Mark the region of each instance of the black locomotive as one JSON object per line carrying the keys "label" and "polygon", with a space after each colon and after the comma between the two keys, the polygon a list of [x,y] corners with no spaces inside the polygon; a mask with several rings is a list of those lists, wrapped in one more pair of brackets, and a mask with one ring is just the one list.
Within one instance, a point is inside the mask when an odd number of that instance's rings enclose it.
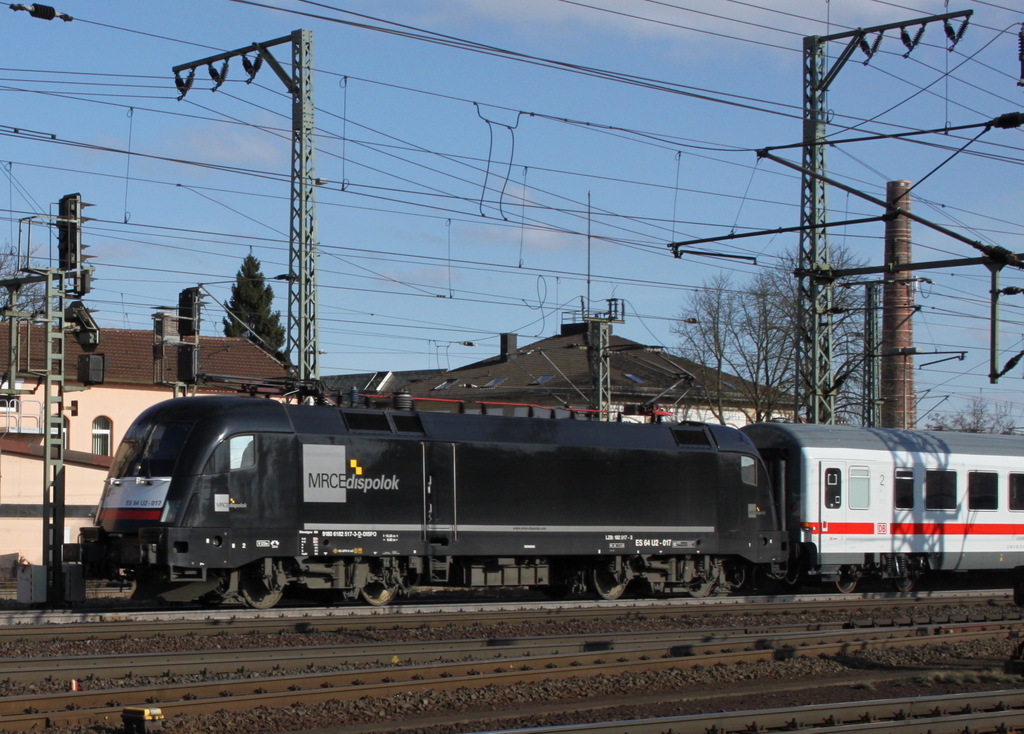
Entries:
{"label": "black locomotive", "polygon": [[293,405],[247,397],[196,397],[165,401],[144,412],[130,427],[115,456],[94,525],[82,532],[82,557],[90,577],[134,580],[137,597],[182,601],[240,600],[252,607],[269,608],[291,589],[386,604],[398,593],[420,585],[470,587],[536,587],[554,596],[587,589],[607,600],[619,597],[628,586],[640,593],[683,591],[699,596],[743,585],[757,568],[778,576],[788,555],[764,465],[750,440],[733,428],[701,424],[636,424]]}

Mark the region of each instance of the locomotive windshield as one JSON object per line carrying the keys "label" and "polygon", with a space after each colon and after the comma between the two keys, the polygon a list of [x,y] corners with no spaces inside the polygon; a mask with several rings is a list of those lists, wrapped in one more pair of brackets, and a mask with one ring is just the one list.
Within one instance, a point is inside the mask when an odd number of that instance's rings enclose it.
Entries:
{"label": "locomotive windshield", "polygon": [[167,477],[172,475],[186,438],[193,424],[187,423],[160,423],[162,424],[137,425],[130,429],[119,446],[111,466],[110,476],[114,478],[129,477]]}

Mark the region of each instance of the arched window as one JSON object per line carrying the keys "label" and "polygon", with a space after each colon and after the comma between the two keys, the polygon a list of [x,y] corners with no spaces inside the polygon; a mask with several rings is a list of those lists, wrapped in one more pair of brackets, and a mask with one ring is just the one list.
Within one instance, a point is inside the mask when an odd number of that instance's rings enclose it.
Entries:
{"label": "arched window", "polygon": [[92,426],[92,440],[93,442],[92,453],[97,455],[110,456],[112,428],[112,423],[110,419],[104,416],[100,416],[94,419]]}

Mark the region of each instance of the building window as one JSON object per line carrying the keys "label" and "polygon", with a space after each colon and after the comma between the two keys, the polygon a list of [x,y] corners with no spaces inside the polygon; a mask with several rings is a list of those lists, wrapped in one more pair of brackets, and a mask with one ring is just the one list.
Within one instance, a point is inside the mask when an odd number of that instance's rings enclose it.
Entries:
{"label": "building window", "polygon": [[92,429],[92,443],[93,441],[92,453],[98,455],[109,456],[111,447],[112,424],[110,419],[104,416],[100,416],[93,420]]}

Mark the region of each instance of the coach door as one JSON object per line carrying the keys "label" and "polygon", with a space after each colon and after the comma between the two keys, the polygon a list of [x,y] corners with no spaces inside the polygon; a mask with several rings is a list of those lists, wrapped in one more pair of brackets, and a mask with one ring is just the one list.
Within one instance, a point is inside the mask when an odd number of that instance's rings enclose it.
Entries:
{"label": "coach door", "polygon": [[448,555],[450,544],[458,540],[456,449],[455,443],[423,443],[423,539],[427,544],[429,553],[433,555]]}
{"label": "coach door", "polygon": [[[846,552],[846,535],[848,496],[848,475],[846,463],[830,461],[820,463],[819,478],[819,516],[817,545],[822,556],[822,562],[830,562],[826,555]],[[842,562],[838,559],[832,559],[831,562]]]}

